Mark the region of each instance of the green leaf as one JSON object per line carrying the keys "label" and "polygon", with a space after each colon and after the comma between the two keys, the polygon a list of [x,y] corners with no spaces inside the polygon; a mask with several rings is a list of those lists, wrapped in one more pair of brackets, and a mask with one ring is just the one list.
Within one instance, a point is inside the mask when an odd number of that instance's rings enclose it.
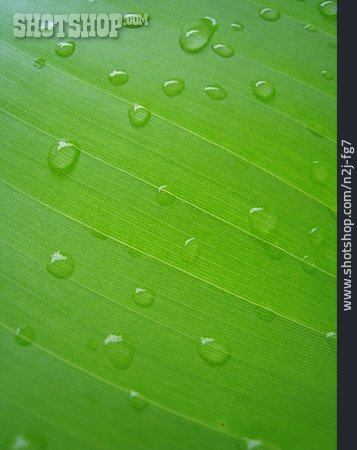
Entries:
{"label": "green leaf", "polygon": [[[336,120],[336,22],[322,13],[317,0],[223,1],[170,1],[104,2],[2,1],[1,10],[2,97],[1,226],[3,243],[0,318],[1,371],[0,444],[6,449],[62,449],[228,450],[232,449],[308,450],[335,449],[336,392],[336,293],[336,181],[335,172]],[[119,38],[77,38],[69,56],[59,56],[56,38],[17,39],[12,36],[12,15],[17,12],[149,13],[149,26],[121,29]],[[203,30],[209,42],[194,54],[180,47],[179,36],[204,17],[213,17],[218,24],[213,33]],[[262,18],[261,9],[274,8],[273,21]]]}

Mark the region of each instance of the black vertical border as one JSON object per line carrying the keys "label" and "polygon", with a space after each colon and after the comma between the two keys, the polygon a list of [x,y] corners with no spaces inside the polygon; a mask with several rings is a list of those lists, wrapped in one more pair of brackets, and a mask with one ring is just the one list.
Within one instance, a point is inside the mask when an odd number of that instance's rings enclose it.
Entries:
{"label": "black vertical border", "polygon": [[[344,222],[345,218],[343,196],[343,177],[341,171],[341,166],[345,161],[340,157],[343,152],[343,141],[348,141],[352,147],[356,147],[357,113],[357,73],[356,69],[357,51],[357,0],[338,0],[338,111],[337,178],[338,182],[337,195],[338,261],[337,273],[338,277],[337,308],[338,334],[337,388],[338,396],[337,402],[338,412],[337,419],[338,441],[338,450],[357,450],[357,404],[356,393],[357,373],[356,369],[357,349],[357,336],[353,300],[352,296],[352,309],[344,312],[344,273],[341,267],[343,263],[343,248]],[[355,232],[352,231],[352,274],[354,271],[353,256],[357,258],[357,254],[353,246]],[[352,204],[353,202],[353,195],[357,196],[356,189],[355,174],[352,180]],[[351,221],[356,222],[355,205]],[[356,163],[356,155],[351,158],[352,165]],[[352,277],[352,294],[354,291],[353,281]]]}

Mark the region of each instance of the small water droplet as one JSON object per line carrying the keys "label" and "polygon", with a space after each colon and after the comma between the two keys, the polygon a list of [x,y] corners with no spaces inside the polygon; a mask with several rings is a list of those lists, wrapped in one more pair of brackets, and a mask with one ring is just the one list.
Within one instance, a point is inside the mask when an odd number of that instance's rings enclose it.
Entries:
{"label": "small water droplet", "polygon": [[336,352],[337,350],[337,333],[334,331],[330,331],[326,333],[326,335],[327,341],[330,347]]}
{"label": "small water droplet", "polygon": [[303,257],[301,261],[302,265],[303,268],[306,273],[311,274],[315,272],[317,268],[314,262],[310,256],[307,255]]}
{"label": "small water droplet", "polygon": [[175,197],[169,192],[167,191],[168,187],[167,185],[163,185],[158,188],[158,193],[156,198],[158,203],[162,206],[168,206],[172,205],[175,200]]}
{"label": "small water droplet", "polygon": [[228,344],[220,340],[214,338],[208,337],[201,337],[198,346],[198,350],[200,355],[202,359],[212,365],[221,365],[227,361],[231,357],[231,352],[230,348]]}
{"label": "small water droplet", "polygon": [[49,273],[59,278],[64,279],[70,277],[74,270],[74,261],[72,257],[66,252],[56,251],[51,255],[47,264],[47,269]]}
{"label": "small water droplet", "polygon": [[273,84],[264,80],[258,80],[260,81],[256,81],[253,85],[253,94],[258,98],[262,100],[268,100],[272,98],[275,94],[275,88]]}
{"label": "small water droplet", "polygon": [[16,435],[6,442],[4,449],[9,450],[43,450],[46,448],[46,444],[43,438],[33,433],[23,433]]}
{"label": "small water droplet", "polygon": [[255,207],[250,210],[249,216],[249,220],[251,227],[255,233],[261,236],[266,236],[274,231],[277,223],[277,219],[267,212],[264,208],[260,207]]}
{"label": "small water droplet", "polygon": [[266,446],[261,440],[256,439],[252,439],[244,437],[242,437],[238,439],[237,444],[237,450],[274,450],[270,446]]}
{"label": "small water droplet", "polygon": [[155,298],[155,293],[154,291],[150,289],[140,288],[136,288],[135,291],[134,296],[134,300],[137,305],[142,306],[151,306]]}
{"label": "small water droplet", "polygon": [[129,401],[132,407],[137,411],[141,411],[147,407],[148,405],[148,400],[142,395],[138,392],[134,390],[131,390],[129,394]]}
{"label": "small water droplet", "polygon": [[311,32],[316,32],[316,26],[312,24],[306,24],[305,27],[304,27],[306,31]]}
{"label": "small water droplet", "polygon": [[187,239],[184,244],[183,257],[186,261],[191,262],[192,262],[196,261],[199,255],[200,251],[200,245],[196,238],[192,237],[188,239]]}
{"label": "small water droplet", "polygon": [[79,147],[77,143],[73,141],[60,140],[54,147],[49,150],[47,162],[50,168],[54,171],[58,173],[68,173],[75,165],[79,157],[80,153]]}
{"label": "small water droplet", "polygon": [[280,18],[280,13],[279,11],[269,7],[268,7],[261,9],[259,13],[261,18],[267,21],[274,21]]}
{"label": "small water droplet", "polygon": [[231,23],[232,30],[233,28],[235,31],[239,31],[243,30],[244,26],[244,25],[238,22],[235,22]]}
{"label": "small water droplet", "polygon": [[323,69],[321,73],[324,79],[328,81],[330,81],[334,79],[335,75],[334,71],[330,69]]}
{"label": "small water droplet", "polygon": [[132,125],[136,127],[140,127],[145,125],[149,120],[151,116],[151,113],[149,109],[142,105],[136,104],[132,106],[131,106],[128,112],[129,119]]}
{"label": "small water droplet", "polygon": [[319,227],[315,227],[310,231],[309,236],[309,241],[312,247],[318,248],[321,247],[324,241],[324,237]]}
{"label": "small water droplet", "polygon": [[106,355],[115,367],[121,369],[125,369],[131,366],[134,356],[134,346],[132,342],[126,337],[119,333],[115,334],[111,334],[107,336],[104,342],[104,350]]}
{"label": "small water droplet", "polygon": [[175,96],[179,94],[183,91],[185,87],[185,83],[183,80],[179,79],[172,79],[163,83],[162,88],[163,92],[168,96],[170,97]]}
{"label": "small water droplet", "polygon": [[255,309],[256,315],[258,318],[266,322],[272,322],[276,317],[276,313],[270,309],[267,309],[260,307],[257,306]]}
{"label": "small water droplet", "polygon": [[127,72],[126,72],[122,70],[113,70],[109,75],[108,80],[109,78],[110,83],[114,85],[121,85],[125,84],[128,80],[129,78]]}
{"label": "small water droplet", "polygon": [[337,5],[335,1],[323,1],[319,3],[318,8],[321,14],[325,17],[329,19],[336,19],[337,15]]}
{"label": "small water droplet", "polygon": [[45,67],[46,67],[46,63],[44,59],[42,58],[38,58],[34,60],[34,66],[37,68],[41,69]]}
{"label": "small water droplet", "polygon": [[16,330],[15,339],[17,343],[23,346],[28,346],[32,344],[35,339],[35,332],[33,328],[29,325],[20,325]]}
{"label": "small water droplet", "polygon": [[63,42],[59,42],[56,46],[55,51],[58,56],[65,57],[72,55],[75,50],[75,43],[72,41],[61,41]]}
{"label": "small water droplet", "polygon": [[218,43],[211,46],[214,52],[218,55],[222,57],[229,57],[233,56],[235,52],[233,48],[230,46],[226,44],[220,43]]}
{"label": "small water droplet", "polygon": [[318,161],[313,161],[311,167],[311,175],[313,179],[319,183],[325,183],[327,182],[329,177],[328,174],[328,170],[326,166]]}
{"label": "small water droplet", "polygon": [[180,34],[179,38],[179,42],[182,49],[188,52],[192,53],[197,52],[204,48],[210,40],[217,28],[217,23],[215,19],[209,17],[205,17],[192,24],[184,27]]}
{"label": "small water droplet", "polygon": [[204,90],[208,97],[214,100],[220,100],[224,99],[227,95],[227,91],[221,86],[219,84],[215,84],[213,85],[207,86]]}

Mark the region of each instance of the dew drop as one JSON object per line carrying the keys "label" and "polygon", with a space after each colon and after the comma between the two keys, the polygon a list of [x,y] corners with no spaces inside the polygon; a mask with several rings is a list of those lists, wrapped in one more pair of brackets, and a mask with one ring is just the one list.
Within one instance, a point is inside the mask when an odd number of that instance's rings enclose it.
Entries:
{"label": "dew drop", "polygon": [[306,273],[311,274],[315,272],[317,268],[314,262],[310,256],[307,255],[303,257],[301,261],[302,265],[303,268]]}
{"label": "dew drop", "polygon": [[326,166],[318,161],[313,161],[311,167],[311,175],[313,179],[319,183],[326,183],[328,180],[328,171]]}
{"label": "dew drop", "polygon": [[45,450],[46,446],[45,442],[42,437],[32,433],[25,433],[16,435],[7,442],[4,448],[7,450]]}
{"label": "dew drop", "polygon": [[179,79],[172,79],[163,83],[162,88],[163,92],[168,96],[170,97],[175,96],[179,94],[183,91],[185,87],[185,83],[183,80]]}
{"label": "dew drop", "polygon": [[237,450],[279,450],[275,447],[273,447],[265,445],[261,440],[256,439],[252,439],[244,437],[242,437],[238,439],[237,444]]}
{"label": "dew drop", "polygon": [[309,241],[312,247],[317,248],[321,247],[324,241],[324,237],[321,231],[318,227],[315,227],[310,231],[309,236]]}
{"label": "dew drop", "polygon": [[34,60],[34,66],[37,68],[41,69],[45,67],[46,67],[46,63],[44,59],[42,58],[38,58]]}
{"label": "dew drop", "polygon": [[239,31],[243,30],[244,26],[244,25],[238,22],[235,22],[231,23],[231,28],[235,30],[235,31]]}
{"label": "dew drop", "polygon": [[312,24],[306,24],[304,28],[306,31],[311,32],[316,32],[316,26]]}
{"label": "dew drop", "polygon": [[131,390],[129,394],[129,401],[131,406],[137,411],[141,411],[145,409],[148,405],[148,400],[142,395],[138,392],[134,390]]}
{"label": "dew drop", "polygon": [[277,220],[262,207],[255,207],[250,210],[249,217],[249,221],[252,229],[256,234],[261,236],[265,236],[273,232],[276,227]]}
{"label": "dew drop", "polygon": [[227,95],[227,91],[221,86],[219,84],[215,84],[213,85],[207,86],[204,90],[207,95],[207,96],[213,100],[220,100],[224,99]]}
{"label": "dew drop", "polygon": [[32,344],[35,339],[35,332],[33,328],[29,325],[21,325],[16,329],[15,338],[16,342],[21,345],[24,346],[28,346]]}
{"label": "dew drop", "polygon": [[217,44],[212,45],[212,48],[215,53],[220,56],[225,58],[233,56],[235,52],[233,48],[230,46],[226,44],[221,43],[217,43]]}
{"label": "dew drop", "polygon": [[261,9],[259,13],[261,18],[267,21],[274,21],[280,18],[280,12],[272,8],[268,7]]}
{"label": "dew drop", "polygon": [[125,369],[131,366],[134,356],[134,346],[130,340],[126,337],[118,333],[119,334],[112,334],[108,335],[104,341],[104,350],[106,355],[115,367],[121,369]]}
{"label": "dew drop", "polygon": [[126,72],[122,70],[113,70],[109,75],[108,80],[109,78],[110,83],[114,85],[121,85],[125,84],[128,80],[129,78],[127,72]]}
{"label": "dew drop", "polygon": [[192,237],[185,241],[184,246],[183,253],[183,257],[186,261],[191,262],[192,262],[196,261],[199,255],[200,251],[200,245],[196,238]]}
{"label": "dew drop", "polygon": [[337,5],[335,1],[323,1],[319,3],[318,8],[321,14],[325,17],[329,19],[336,19],[337,15]]}
{"label": "dew drop", "polygon": [[194,53],[199,51],[205,47],[215,32],[217,28],[217,23],[215,19],[209,17],[205,17],[192,24],[184,27],[180,34],[179,38],[179,42],[182,49],[187,52]]}
{"label": "dew drop", "polygon": [[47,264],[47,269],[49,273],[59,278],[64,279],[69,277],[73,273],[74,267],[74,261],[72,257],[66,252],[56,251],[50,257]]}
{"label": "dew drop", "polygon": [[155,297],[155,293],[154,291],[150,289],[140,288],[136,288],[135,291],[134,296],[134,300],[137,305],[142,306],[151,306],[154,301]]}
{"label": "dew drop", "polygon": [[212,365],[221,365],[229,359],[231,355],[231,351],[229,345],[226,343],[211,337],[201,337],[198,346],[198,352],[202,359]]}
{"label": "dew drop", "polygon": [[167,190],[168,186],[167,185],[163,185],[158,188],[158,191],[156,199],[158,203],[162,206],[168,206],[172,205],[175,200],[175,197]]}
{"label": "dew drop", "polygon": [[75,43],[72,41],[61,41],[63,42],[59,42],[56,46],[55,51],[58,56],[65,57],[72,55],[75,50]]}
{"label": "dew drop", "polygon": [[330,331],[326,333],[326,335],[327,341],[330,347],[336,352],[337,350],[337,333],[334,331]]}
{"label": "dew drop", "polygon": [[132,125],[136,127],[141,127],[145,125],[149,120],[151,116],[151,111],[144,106],[138,104],[134,104],[136,105],[131,106],[128,112],[129,119]]}
{"label": "dew drop", "polygon": [[258,98],[262,100],[268,100],[272,98],[275,94],[275,88],[273,84],[268,82],[264,80],[258,80],[260,81],[256,81],[253,85],[253,94]]}
{"label": "dew drop", "polygon": [[271,310],[272,309],[267,309],[260,307],[257,306],[255,309],[256,316],[260,319],[265,322],[272,322],[276,317],[276,313]]}
{"label": "dew drop", "polygon": [[334,79],[335,75],[334,71],[330,69],[323,69],[321,73],[324,79],[328,81],[330,81]]}
{"label": "dew drop", "polygon": [[77,143],[73,141],[60,140],[54,147],[49,150],[47,162],[50,168],[54,171],[58,173],[68,173],[75,165],[79,157],[80,153],[79,147]]}

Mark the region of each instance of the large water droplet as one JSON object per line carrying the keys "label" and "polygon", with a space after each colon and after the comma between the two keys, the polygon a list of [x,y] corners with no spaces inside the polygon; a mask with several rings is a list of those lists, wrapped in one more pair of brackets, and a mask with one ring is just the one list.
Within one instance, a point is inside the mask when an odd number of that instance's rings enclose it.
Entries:
{"label": "large water droplet", "polygon": [[183,80],[179,79],[172,79],[163,83],[162,88],[163,91],[166,95],[171,97],[179,94],[183,91],[185,87],[185,83]]}
{"label": "large water droplet", "polygon": [[280,13],[279,11],[269,7],[268,7],[261,9],[259,13],[261,18],[267,21],[274,21],[280,18]]}
{"label": "large water droplet", "polygon": [[277,219],[266,211],[263,207],[255,207],[250,210],[249,216],[249,220],[252,230],[257,234],[261,236],[265,236],[273,232],[276,227]]}
{"label": "large water droplet", "polygon": [[147,407],[148,405],[148,400],[138,392],[132,389],[129,393],[129,401],[132,407],[137,411],[141,411]]}
{"label": "large water droplet", "polygon": [[231,356],[231,352],[230,348],[228,344],[220,340],[210,337],[201,337],[198,346],[198,350],[201,358],[207,362],[212,365],[220,365],[226,362]]}
{"label": "large water droplet", "polygon": [[215,32],[217,28],[217,24],[216,20],[209,17],[205,17],[190,25],[184,27],[180,34],[179,38],[179,42],[182,49],[188,52],[192,53],[197,52],[205,47]]}
{"label": "large water droplet", "polygon": [[211,46],[214,52],[218,55],[222,57],[229,57],[233,56],[235,52],[233,48],[230,46],[226,44],[222,43],[218,43]]}
{"label": "large water droplet", "polygon": [[34,329],[29,325],[20,325],[16,330],[15,339],[17,343],[23,346],[28,346],[32,344],[36,337]]}
{"label": "large water droplet", "polygon": [[55,48],[55,51],[58,56],[65,57],[72,55],[75,50],[75,43],[72,41],[62,41],[57,44]]}
{"label": "large water droplet", "polygon": [[14,436],[14,437],[7,441],[4,447],[4,450],[43,450],[46,448],[46,444],[43,438],[33,433],[25,433],[19,434]]}
{"label": "large water droplet", "polygon": [[306,24],[305,27],[304,27],[306,31],[311,32],[316,32],[316,26],[312,24]]}
{"label": "large water droplet", "polygon": [[324,241],[324,237],[322,232],[321,231],[318,227],[315,227],[310,231],[309,236],[309,241],[312,247],[318,248],[321,247]]}
{"label": "large water droplet", "polygon": [[258,318],[266,322],[272,322],[276,317],[276,313],[270,309],[267,309],[260,307],[257,306],[255,309],[256,314]]}
{"label": "large water droplet", "polygon": [[162,206],[169,206],[175,201],[175,197],[167,190],[168,188],[168,186],[167,185],[163,185],[158,188],[158,193],[156,198],[158,203]]}
{"label": "large water droplet", "polygon": [[132,342],[126,337],[119,333],[115,334],[111,334],[107,336],[104,342],[104,350],[106,355],[115,367],[121,369],[125,369],[131,366],[134,356],[134,346]]}
{"label": "large water droplet", "polygon": [[145,125],[149,120],[151,116],[151,113],[149,109],[142,105],[136,104],[132,106],[131,106],[128,112],[129,119],[132,125],[136,127],[140,127]]}
{"label": "large water droplet", "polygon": [[34,66],[37,68],[41,69],[47,66],[46,65],[45,59],[41,58],[38,58],[34,60]]}
{"label": "large water droplet", "polygon": [[134,300],[137,305],[142,306],[150,306],[153,302],[155,298],[155,292],[151,289],[140,288],[136,288],[135,291],[134,296]]}
{"label": "large water droplet", "polygon": [[129,78],[127,72],[126,72],[122,70],[113,70],[109,75],[108,80],[109,78],[110,83],[114,85],[121,85],[125,84],[128,80]]}
{"label": "large water droplet", "polygon": [[215,84],[213,85],[207,86],[204,90],[208,97],[214,100],[220,100],[224,99],[227,95],[227,91],[221,86],[219,84]]}
{"label": "large water droplet", "polygon": [[303,268],[306,273],[311,274],[315,272],[317,268],[313,260],[310,256],[307,255],[303,257],[301,261],[302,265]]}
{"label": "large water droplet", "polygon": [[330,69],[325,69],[320,72],[325,80],[330,81],[334,79],[335,75],[334,71]]}
{"label": "large water droplet", "polygon": [[337,333],[334,331],[329,331],[331,332],[327,332],[326,335],[327,341],[330,347],[336,352],[337,350]]}
{"label": "large water droplet", "polygon": [[318,161],[313,161],[311,165],[311,174],[313,179],[319,183],[325,183],[327,182],[329,177],[328,174],[328,170],[326,166]]}
{"label": "large water droplet", "polygon": [[183,257],[186,261],[191,262],[192,262],[196,261],[199,255],[200,251],[200,245],[196,238],[192,237],[185,241],[184,246],[183,253]]}
{"label": "large water droplet", "polygon": [[60,140],[53,148],[51,148],[48,154],[48,159],[47,159],[49,167],[54,171],[58,173],[68,173],[74,166],[79,158],[80,152],[78,144],[73,141]]}
{"label": "large water droplet", "polygon": [[236,30],[234,31],[239,31],[243,30],[244,26],[244,25],[238,22],[232,22],[231,25],[232,29]]}
{"label": "large water droplet", "polygon": [[325,17],[329,19],[336,19],[337,15],[337,5],[335,1],[323,1],[319,3],[318,8],[321,14]]}
{"label": "large water droplet", "polygon": [[264,80],[258,80],[260,81],[256,81],[253,85],[253,92],[256,97],[262,100],[268,100],[272,98],[275,94],[275,88],[273,84]]}
{"label": "large water droplet", "polygon": [[51,255],[47,264],[47,268],[48,272],[57,277],[63,279],[67,278],[73,273],[74,267],[74,261],[72,257],[66,252],[56,251]]}

